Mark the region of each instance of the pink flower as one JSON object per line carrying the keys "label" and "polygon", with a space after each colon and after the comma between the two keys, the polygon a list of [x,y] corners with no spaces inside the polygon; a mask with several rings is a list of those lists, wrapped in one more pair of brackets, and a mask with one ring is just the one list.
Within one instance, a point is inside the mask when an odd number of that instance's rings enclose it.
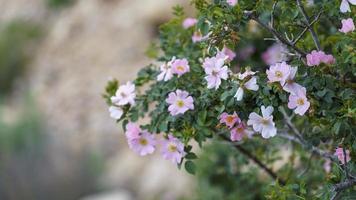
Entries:
{"label": "pink flower", "polygon": [[293,94],[290,94],[289,98],[288,107],[288,108],[292,109],[296,109],[293,111],[297,114],[301,115],[301,116],[305,114],[305,112],[309,109],[310,105],[310,103],[307,98],[306,95],[306,89],[303,87],[299,89]]}
{"label": "pink flower", "polygon": [[228,67],[224,65],[224,59],[218,59],[215,57],[211,57],[213,58],[206,58],[203,64],[204,69],[206,74],[205,79],[206,81],[207,79],[208,84],[207,88],[209,89],[213,88],[218,89],[221,83],[221,79],[226,80],[228,77]]}
{"label": "pink flower", "polygon": [[338,157],[339,161],[343,164],[345,164],[345,159],[344,155],[346,155],[346,162],[349,162],[351,160],[350,156],[350,152],[349,150],[345,150],[345,153],[347,154],[344,154],[343,148],[338,147],[335,152],[334,155]]}
{"label": "pink flower", "polygon": [[139,137],[130,139],[128,139],[128,143],[130,148],[131,149],[135,152],[141,156],[146,156],[144,155],[152,154],[155,150],[156,140],[155,140],[153,135],[150,133],[146,131],[144,131],[140,133]]}
{"label": "pink flower", "polygon": [[244,93],[244,89],[253,90],[251,91],[256,91],[260,88],[259,87],[257,84],[257,80],[255,76],[252,76],[249,81],[248,81],[245,83],[241,85],[240,86],[237,91],[234,97],[238,100],[236,101],[241,101],[243,97]]}
{"label": "pink flower", "polygon": [[173,74],[177,74],[178,76],[179,77],[186,73],[190,71],[190,67],[188,63],[188,60],[184,58],[185,59],[177,59],[172,62],[172,72]]}
{"label": "pink flower", "polygon": [[193,18],[187,18],[183,21],[182,25],[184,29],[187,29],[195,25],[198,21],[197,19]]}
{"label": "pink flower", "polygon": [[173,57],[168,63],[165,63],[160,66],[161,73],[157,76],[157,81],[162,81],[162,80],[166,81],[170,80],[173,76],[172,68],[172,64],[175,60],[177,58]]}
{"label": "pink flower", "polygon": [[258,72],[251,71],[248,67],[243,74],[242,72],[241,74],[241,72],[236,75],[238,75],[238,79],[242,80],[249,76],[251,76],[257,73]]}
{"label": "pink flower", "polygon": [[223,113],[219,116],[220,122],[222,124],[224,124],[230,128],[231,128],[237,123],[238,125],[241,121],[236,112],[235,112],[231,115],[229,115],[229,114],[225,112]]}
{"label": "pink flower", "polygon": [[254,46],[250,45],[248,46],[238,50],[237,55],[238,59],[242,60],[242,61],[246,60],[251,57],[256,50],[256,48]]}
{"label": "pink flower", "polygon": [[115,96],[111,97],[111,100],[113,104],[121,106],[124,105],[129,104],[134,105],[135,103],[135,96],[136,98],[135,89],[135,85],[130,82],[128,82],[124,85],[121,85],[116,92]]}
{"label": "pink flower", "polygon": [[231,6],[235,6],[238,2],[238,0],[226,0],[227,3]]}
{"label": "pink flower", "polygon": [[177,138],[176,138],[170,134],[168,135],[168,139],[164,139],[161,144],[162,144],[162,150],[161,152],[164,159],[171,160],[172,162],[176,164],[180,163],[182,159],[186,154],[184,151],[184,144]]}
{"label": "pink flower", "polygon": [[228,48],[225,45],[224,48],[222,50],[217,53],[216,58],[221,58],[225,60],[226,57],[228,61],[232,61],[236,56],[236,53],[232,50]]}
{"label": "pink flower", "polygon": [[127,139],[129,140],[136,139],[140,137],[140,134],[142,131],[138,124],[130,122],[125,126],[126,130],[125,134]]}
{"label": "pink flower", "polygon": [[349,19],[342,19],[342,28],[338,30],[341,32],[346,33],[351,32],[355,30],[355,26],[353,21],[352,18],[347,18]]}
{"label": "pink flower", "polygon": [[330,64],[336,63],[335,62],[334,56],[326,54],[322,51],[318,51],[314,50],[309,54],[308,53],[306,57],[307,59],[307,65],[310,66],[317,66],[321,64],[321,63]]}
{"label": "pink flower", "polygon": [[295,82],[294,79],[296,75],[297,71],[297,67],[291,67],[290,73],[286,80],[285,85],[283,87],[284,90],[290,93],[295,94],[297,90],[301,89],[302,87],[302,86]]}
{"label": "pink flower", "polygon": [[275,123],[273,122],[273,118],[272,114],[273,112],[273,108],[272,106],[268,106],[266,109],[265,106],[261,106],[261,108],[262,116],[261,116],[254,112],[250,114],[247,123],[249,126],[253,126],[254,131],[261,133],[262,137],[267,139],[268,138],[273,137],[277,134],[277,130],[275,127]]}
{"label": "pink flower", "polygon": [[167,103],[170,104],[168,108],[169,111],[172,116],[185,113],[188,110],[193,110],[194,108],[194,103],[193,105],[194,100],[193,99],[189,94],[188,92],[181,90],[177,89],[176,92],[173,92],[169,93],[168,97],[166,100]]}
{"label": "pink flower", "polygon": [[279,43],[275,43],[265,51],[262,55],[262,59],[267,65],[271,65],[285,61],[287,61],[289,52],[288,50],[283,44]]}
{"label": "pink flower", "polygon": [[231,141],[241,141],[243,137],[248,136],[250,135],[252,131],[248,130],[245,123],[243,122],[242,122],[238,124],[238,126],[232,129],[231,128],[230,135],[231,133],[230,137]]}
{"label": "pink flower", "polygon": [[284,85],[289,75],[291,70],[291,66],[287,64],[285,63],[287,62],[283,62],[281,63],[277,63],[274,65],[270,66],[269,70],[266,71],[267,75],[268,78],[270,82],[280,82],[282,86]]}
{"label": "pink flower", "polygon": [[117,120],[121,118],[123,114],[123,112],[122,108],[115,106],[111,106],[109,107],[110,117]]}
{"label": "pink flower", "polygon": [[356,5],[356,0],[342,0],[340,7],[340,10],[342,13],[349,12],[351,11],[349,3],[353,4],[351,5]]}

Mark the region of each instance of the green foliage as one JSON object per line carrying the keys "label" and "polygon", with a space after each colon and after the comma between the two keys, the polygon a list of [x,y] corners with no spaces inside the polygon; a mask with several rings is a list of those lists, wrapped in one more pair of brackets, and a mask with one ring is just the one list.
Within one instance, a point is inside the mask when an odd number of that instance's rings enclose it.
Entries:
{"label": "green foliage", "polygon": [[1,90],[0,98],[8,93],[12,89],[14,82],[17,78],[23,74],[26,69],[26,65],[30,58],[29,45],[36,41],[41,34],[40,28],[36,25],[27,22],[19,21],[13,21],[8,24],[4,24],[0,26],[0,92]]}
{"label": "green foliage", "polygon": [[51,8],[56,9],[66,7],[71,5],[76,1],[74,0],[45,0],[47,1],[47,5]]}
{"label": "green foliage", "polygon": [[[222,0],[192,0],[197,9],[197,24],[193,27],[184,30],[182,23],[186,16],[180,5],[174,8],[175,17],[160,27],[159,41],[151,55],[158,61],[168,63],[173,57],[185,58],[189,61],[190,71],[180,77],[175,76],[167,82],[155,80],[160,71],[158,66],[150,65],[142,69],[134,81],[135,85],[140,88],[136,100],[136,106],[124,106],[123,124],[148,116],[150,121],[141,127],[153,133],[170,133],[181,140],[185,145],[186,156],[179,165],[183,165],[189,173],[196,173],[199,183],[198,199],[234,199],[238,196],[242,199],[325,199],[331,196],[331,186],[347,178],[345,167],[334,161],[331,165],[331,172],[327,173],[322,167],[327,159],[315,154],[315,149],[321,149],[332,156],[335,148],[340,146],[350,150],[352,159],[347,165],[347,171],[352,174],[356,174],[355,161],[356,144],[355,125],[356,118],[355,87],[355,52],[356,36],[355,32],[346,34],[337,32],[341,25],[340,19],[354,16],[354,12],[341,14],[339,10],[339,1],[318,0],[311,6],[304,5],[307,14],[313,19],[322,10],[320,18],[313,25],[320,41],[322,50],[335,57],[337,63],[329,65],[323,64],[313,67],[307,66],[305,55],[300,55],[291,48],[287,63],[299,67],[295,81],[307,89],[307,97],[311,104],[307,114],[303,116],[295,115],[287,108],[289,94],[285,92],[279,83],[269,83],[265,72],[268,68],[261,58],[264,51],[273,43],[265,39],[276,35],[252,22],[245,11],[252,11],[259,21],[269,27],[273,18],[273,29],[288,40],[295,40],[304,29],[305,20],[298,7],[296,1],[279,1],[272,16],[272,7],[276,1],[268,0],[253,1],[241,0],[234,8]],[[218,118],[222,112],[232,113],[236,111],[242,120],[246,121],[252,112],[261,113],[261,105],[274,107],[273,118],[278,130],[277,137],[265,141],[257,134],[234,145],[240,145],[268,167],[275,166],[278,160],[281,165],[274,171],[285,182],[278,183],[264,177],[263,172],[250,162],[246,155],[234,151],[228,143],[217,144],[213,142],[229,136],[229,130],[221,125]],[[212,57],[225,46],[239,52],[248,47],[254,47],[255,53],[244,59],[239,56],[227,64],[233,73],[229,79],[223,81],[218,89],[208,89],[202,64],[204,58]],[[187,91],[194,99],[194,110],[189,110],[182,115],[172,116],[168,111],[168,105],[165,101],[169,93],[178,89]],[[257,71],[259,90],[255,92],[245,91],[243,101],[236,101],[233,94],[246,82],[238,80],[236,72],[243,72],[247,70]],[[311,35],[308,31],[295,43],[296,47],[308,53],[317,48]],[[195,142],[204,149],[197,161],[190,145]],[[300,137],[303,144],[293,143],[293,139],[281,137],[281,133],[295,134]],[[287,110],[286,115],[291,116],[292,122],[301,135],[296,134],[291,125],[287,126],[282,110]],[[193,32],[199,32],[208,38],[196,44],[192,42]],[[114,94],[114,86],[105,96],[110,105],[109,97]],[[208,141],[213,141],[212,147],[203,148]]]}

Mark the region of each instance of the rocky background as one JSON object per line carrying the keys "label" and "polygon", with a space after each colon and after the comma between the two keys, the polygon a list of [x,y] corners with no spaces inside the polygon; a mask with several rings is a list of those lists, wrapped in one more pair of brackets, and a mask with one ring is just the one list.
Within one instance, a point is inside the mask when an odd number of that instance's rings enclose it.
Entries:
{"label": "rocky background", "polygon": [[[162,159],[158,154],[142,158],[129,151],[120,126],[116,125],[109,117],[106,104],[100,96],[109,77],[115,77],[123,83],[133,78],[138,70],[150,62],[145,56],[144,53],[150,42],[156,38],[158,26],[170,18],[172,6],[179,3],[189,7],[189,1],[169,0],[85,0],[69,1],[68,5],[62,6],[59,0],[0,0],[0,24],[3,26],[14,21],[20,21],[25,24],[34,24],[41,28],[41,37],[26,45],[26,51],[31,57],[22,76],[16,79],[11,93],[2,99],[0,116],[6,127],[17,122],[28,108],[36,108],[42,135],[40,149],[36,143],[18,153],[0,153],[0,199],[58,199],[65,200],[78,199],[89,200],[174,199],[188,195],[194,183],[191,177],[169,162]],[[6,134],[5,128],[2,130],[0,123],[0,132]],[[25,128],[24,133],[31,131]],[[17,45],[16,39],[12,44]]]}

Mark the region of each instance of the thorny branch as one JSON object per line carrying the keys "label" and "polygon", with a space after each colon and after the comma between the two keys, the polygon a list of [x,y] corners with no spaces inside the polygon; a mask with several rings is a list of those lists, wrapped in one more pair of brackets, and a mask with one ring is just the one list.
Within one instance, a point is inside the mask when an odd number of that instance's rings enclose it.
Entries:
{"label": "thorny branch", "polygon": [[304,29],[297,37],[292,43],[295,44],[302,38],[307,31],[308,31],[309,27],[310,26],[311,26],[318,21],[322,13],[322,11],[321,9],[315,17],[314,20],[310,22],[309,26],[308,26],[304,27]]}
{"label": "thorny branch", "polygon": [[339,199],[341,192],[344,190],[354,186],[355,184],[356,186],[356,180],[354,177],[353,179],[349,179],[334,185],[332,191],[333,192],[334,192],[333,196],[329,199],[334,200]]}
{"label": "thorny branch", "polygon": [[320,50],[321,49],[319,40],[316,33],[315,32],[311,24],[310,19],[305,10],[301,2],[301,0],[296,0],[297,2],[298,7],[302,14],[305,19],[307,27],[308,28],[310,33],[311,33],[313,40],[317,48],[317,50]]}
{"label": "thorny branch", "polygon": [[224,135],[220,135],[220,136],[223,140],[228,142],[232,144],[235,149],[236,149],[247,157],[251,160],[261,168],[272,178],[277,181],[282,185],[285,185],[286,183],[285,181],[279,178],[275,172],[273,172],[273,170],[269,168],[263,163],[257,157],[252,154],[247,150],[238,144],[231,142],[231,140],[225,136]]}
{"label": "thorny branch", "polygon": [[285,38],[278,32],[272,27],[269,26],[265,24],[256,16],[255,12],[251,11],[244,11],[244,14],[249,18],[252,20],[256,21],[257,23],[272,34],[281,42],[293,49],[299,54],[303,56],[307,55],[306,54],[305,52],[297,47],[296,46],[296,45],[292,43]]}

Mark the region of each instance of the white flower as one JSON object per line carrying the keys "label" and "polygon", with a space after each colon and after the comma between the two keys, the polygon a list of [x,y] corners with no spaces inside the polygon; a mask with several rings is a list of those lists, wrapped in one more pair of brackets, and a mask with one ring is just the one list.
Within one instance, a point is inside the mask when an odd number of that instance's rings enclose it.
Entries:
{"label": "white flower", "polygon": [[291,67],[290,69],[290,73],[287,78],[285,82],[285,85],[283,86],[283,90],[292,94],[293,94],[297,93],[295,92],[302,88],[302,86],[295,82],[294,79],[296,75],[298,68],[296,67]]}
{"label": "white flower", "polygon": [[172,69],[172,63],[175,61],[176,57],[174,57],[167,63],[165,63],[160,66],[160,70],[161,72],[157,77],[157,81],[162,81],[162,80],[166,81],[170,80],[173,76]]}
{"label": "white flower", "polygon": [[251,71],[248,67],[244,73],[241,73],[241,72],[236,75],[238,75],[238,79],[242,80],[249,76],[251,76],[257,73],[258,72]]}
{"label": "white flower", "polygon": [[261,133],[263,138],[269,138],[275,136],[277,132],[277,129],[275,128],[275,124],[273,121],[273,115],[272,117],[273,108],[272,106],[268,106],[266,109],[265,106],[261,106],[261,108],[262,116],[261,116],[254,112],[249,114],[249,119],[247,122],[248,126],[252,125],[254,130],[255,131]]}
{"label": "white flower", "polygon": [[123,112],[122,108],[114,106],[111,106],[109,107],[110,117],[117,120],[121,118],[123,114]]}
{"label": "white flower", "polygon": [[244,84],[239,87],[234,97],[235,97],[237,101],[241,101],[243,97],[244,93],[244,89],[253,90],[251,91],[256,91],[260,88],[259,87],[257,84],[257,80],[255,76],[252,76],[254,77],[250,77],[252,78]]}
{"label": "white flower", "polygon": [[356,5],[356,0],[342,0],[340,7],[340,11],[343,13],[349,12],[351,11],[349,3],[353,4],[351,5]]}
{"label": "white flower", "polygon": [[116,105],[121,106],[128,104],[134,105],[135,103],[135,96],[136,98],[135,89],[135,85],[130,82],[128,82],[124,85],[121,85],[116,92],[115,96],[111,97],[111,99],[112,103]]}
{"label": "white flower", "polygon": [[220,58],[213,57],[211,58],[206,58],[203,64],[204,69],[206,74],[205,79],[206,80],[207,80],[208,85],[207,87],[208,89],[215,88],[215,90],[218,89],[221,83],[221,79],[226,80],[228,77],[228,68],[225,64],[224,66],[224,59]]}

